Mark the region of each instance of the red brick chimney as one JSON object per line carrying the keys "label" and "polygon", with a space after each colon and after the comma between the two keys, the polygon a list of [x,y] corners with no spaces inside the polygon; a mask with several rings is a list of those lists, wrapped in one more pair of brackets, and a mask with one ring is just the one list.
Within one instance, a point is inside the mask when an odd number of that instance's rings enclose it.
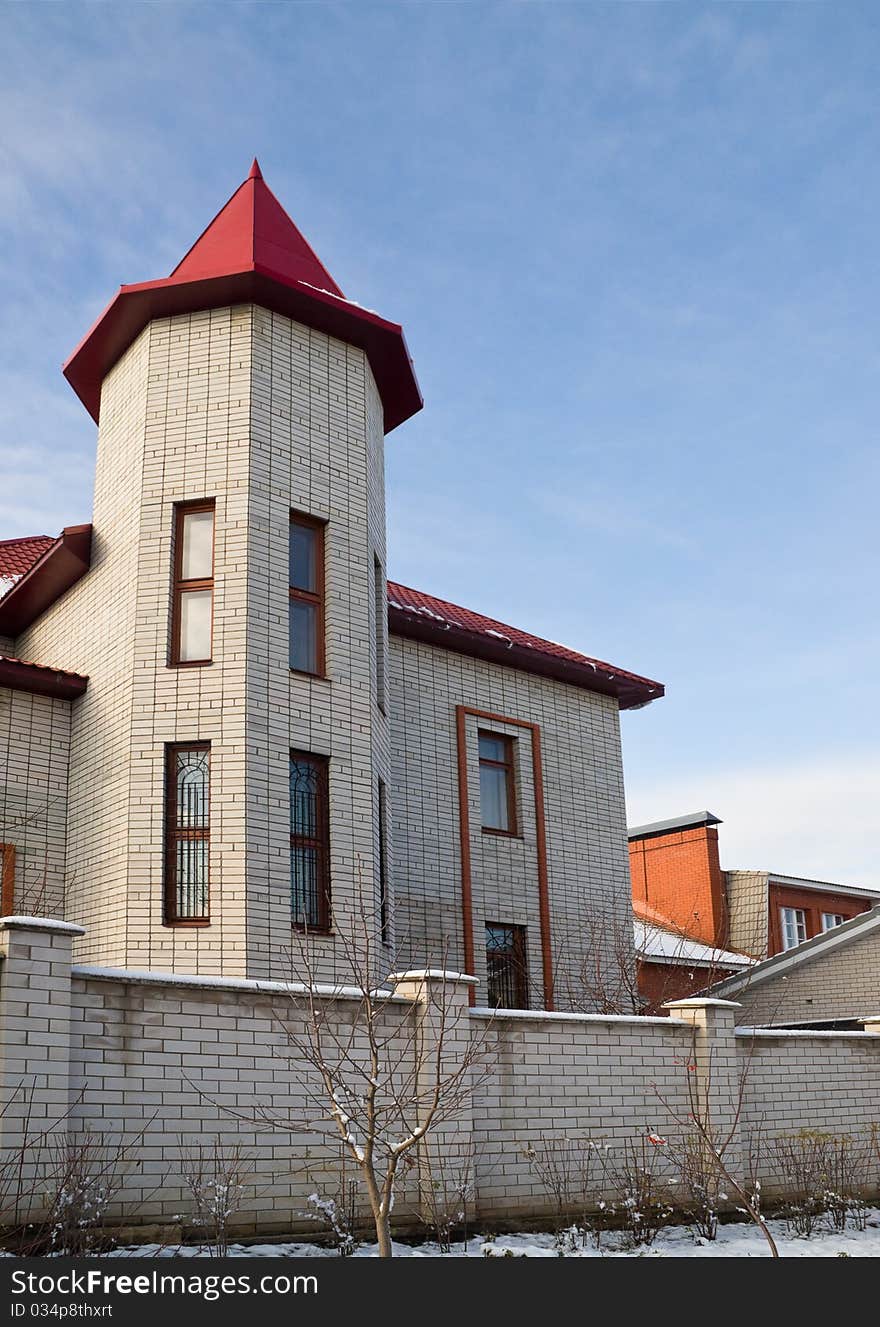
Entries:
{"label": "red brick chimney", "polygon": [[727,944],[727,922],[723,881],[720,867],[717,825],[723,823],[709,811],[703,811],[669,820],[636,827],[628,831],[633,900],[647,904],[668,917],[684,935],[707,944],[722,947]]}

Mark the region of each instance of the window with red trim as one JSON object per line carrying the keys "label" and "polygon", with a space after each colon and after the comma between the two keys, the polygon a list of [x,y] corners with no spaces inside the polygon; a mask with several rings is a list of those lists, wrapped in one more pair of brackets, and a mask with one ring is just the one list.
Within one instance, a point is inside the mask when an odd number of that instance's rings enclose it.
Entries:
{"label": "window with red trim", "polygon": [[170,662],[177,667],[210,663],[212,658],[214,583],[214,543],[215,503],[211,501],[182,504],[175,508],[172,620]]}

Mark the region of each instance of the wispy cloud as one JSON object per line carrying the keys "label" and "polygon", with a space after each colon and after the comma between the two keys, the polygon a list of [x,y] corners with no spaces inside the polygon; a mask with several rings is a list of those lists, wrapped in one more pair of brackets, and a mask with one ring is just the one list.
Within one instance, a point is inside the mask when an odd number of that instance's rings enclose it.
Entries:
{"label": "wispy cloud", "polygon": [[682,776],[644,778],[637,769],[629,779],[627,799],[629,823],[642,824],[702,809],[710,809],[724,821],[719,831],[722,865],[728,869],[768,869],[781,873],[880,888],[880,863],[876,843],[877,808],[880,803],[880,754],[855,750],[833,752],[795,763],[785,760],[729,769],[716,763]]}

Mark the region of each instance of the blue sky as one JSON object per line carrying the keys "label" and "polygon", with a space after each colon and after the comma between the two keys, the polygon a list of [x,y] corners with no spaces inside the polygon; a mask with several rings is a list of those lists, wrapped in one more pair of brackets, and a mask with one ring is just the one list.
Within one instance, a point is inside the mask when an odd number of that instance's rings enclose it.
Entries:
{"label": "blue sky", "polygon": [[707,807],[722,817],[722,863],[880,885],[876,840],[880,761],[874,681],[880,661],[877,613],[880,378],[878,233],[880,12],[874,4],[354,4],[2,4],[0,102],[0,536],[49,532],[89,517],[95,430],[58,368],[119,284],[166,275],[259,157],[267,180],[349,296],[404,324],[427,408],[389,438],[390,573],[397,578],[666,682],[667,699],[622,719],[631,822]]}

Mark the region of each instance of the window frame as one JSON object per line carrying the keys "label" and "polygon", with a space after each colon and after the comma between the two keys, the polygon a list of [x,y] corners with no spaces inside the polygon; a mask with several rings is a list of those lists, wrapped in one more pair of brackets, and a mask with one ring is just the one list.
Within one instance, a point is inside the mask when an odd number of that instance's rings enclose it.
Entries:
{"label": "window frame", "polygon": [[[809,939],[806,909],[792,905],[780,904],[779,909],[779,921],[782,952],[788,952]],[[802,919],[803,933],[803,939],[797,938],[794,944],[790,945],[786,944],[786,913],[793,913],[795,934],[798,934],[799,929],[797,921],[798,916]]]}
{"label": "window frame", "polygon": [[390,910],[388,856],[388,843],[387,784],[380,776],[377,781],[378,872],[380,936],[382,943],[390,943]]}
{"label": "window frame", "polygon": [[[163,802],[164,880],[163,926],[191,928],[210,926],[211,922],[211,741],[194,741],[188,742],[167,743],[165,749],[165,793]],[[176,828],[177,808],[177,779],[176,760],[179,752],[207,751],[209,755],[208,772],[208,804],[207,827],[197,830],[180,830]],[[207,843],[206,911],[202,917],[177,917],[177,878],[176,847],[180,838]]]}
{"label": "window frame", "polygon": [[373,555],[373,589],[375,624],[375,671],[377,706],[383,715],[387,713],[388,673],[387,648],[387,593],[384,567],[375,549]]}
{"label": "window frame", "polygon": [[[827,912],[823,910],[820,913],[820,933],[824,934],[833,929],[844,924],[848,920],[843,913]],[[832,919],[829,925],[825,925],[828,919]]]}
{"label": "window frame", "polygon": [[0,912],[5,916],[14,915],[15,864],[16,858],[16,848],[14,844],[3,841],[0,845]]}
{"label": "window frame", "polygon": [[[169,667],[184,668],[209,666],[213,661],[216,554],[216,500],[212,498],[176,503],[174,508],[172,582],[172,605],[169,662]],[[184,594],[208,590],[211,594],[211,653],[206,659],[181,660],[182,599]],[[185,516],[208,511],[212,512],[211,578],[197,578],[185,580],[182,575]]]}
{"label": "window frame", "polygon": [[[484,924],[486,936],[485,951],[487,970],[487,1001],[490,1008],[505,1008],[528,1010],[529,1005],[528,944],[527,927],[521,924],[485,921]],[[493,1005],[490,986],[489,954],[488,935],[490,929],[511,931],[513,942],[509,955],[511,964],[512,982],[516,989],[516,1003]]]}
{"label": "window frame", "polygon": [[289,641],[290,623],[288,619],[288,661],[289,671],[297,676],[326,678],[326,615],[325,548],[327,521],[292,509],[289,515],[288,550],[290,545],[290,531],[294,525],[314,530],[318,536],[316,540],[315,581],[317,588],[314,592],[301,589],[290,584],[289,554],[288,559],[288,578],[289,616],[292,612],[291,604],[294,600],[312,605],[316,610],[316,671],[295,668],[291,662]]}
{"label": "window frame", "polygon": [[[480,807],[481,833],[512,838],[519,837],[517,810],[515,767],[515,737],[485,729],[477,729],[478,776],[483,766],[503,769],[505,774],[508,828],[499,828],[483,824],[482,789]],[[505,757],[503,761],[497,761],[485,758],[480,754],[480,740],[482,736],[504,743]]]}
{"label": "window frame", "polygon": [[[332,929],[330,854],[329,778],[329,757],[323,755],[291,748],[289,752],[289,760],[310,764],[318,770],[318,838],[293,833],[292,805],[289,809],[291,882],[290,894],[291,928],[304,934],[331,935]],[[296,846],[314,847],[317,851],[319,867],[319,919],[314,925],[297,921],[293,916],[293,887],[292,873],[293,853]]]}

